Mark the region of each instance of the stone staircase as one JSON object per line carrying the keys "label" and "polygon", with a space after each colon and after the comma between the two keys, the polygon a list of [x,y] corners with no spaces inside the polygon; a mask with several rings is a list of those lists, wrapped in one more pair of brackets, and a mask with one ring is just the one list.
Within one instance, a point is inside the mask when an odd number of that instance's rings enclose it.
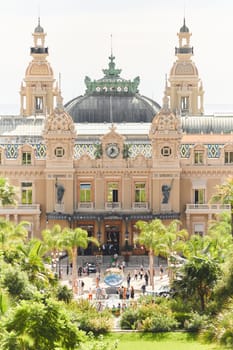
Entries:
{"label": "stone staircase", "polygon": [[[78,266],[83,266],[87,262],[93,262],[98,264],[101,266],[106,268],[111,266],[112,262],[112,256],[105,255],[87,256],[83,255],[79,255],[78,258]],[[132,267],[139,268],[142,264],[145,268],[149,266],[149,259],[147,255],[131,255],[126,263],[127,268],[128,267]],[[161,264],[165,265],[166,261],[164,258],[154,257],[154,266],[158,266]],[[124,256],[119,255],[118,257],[118,261],[120,262],[124,261]]]}

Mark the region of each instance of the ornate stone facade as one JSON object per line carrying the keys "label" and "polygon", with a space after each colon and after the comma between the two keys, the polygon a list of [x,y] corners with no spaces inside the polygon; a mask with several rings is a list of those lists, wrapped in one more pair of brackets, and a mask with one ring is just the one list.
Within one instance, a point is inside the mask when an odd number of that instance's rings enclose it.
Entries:
{"label": "ornate stone facade", "polygon": [[[215,190],[215,186],[233,174],[233,116],[205,116],[203,106],[203,90],[195,64],[190,60],[194,50],[190,45],[190,33],[185,23],[178,34],[180,47],[176,51],[177,60],[173,66],[166,85],[162,108],[154,101],[140,95],[138,89],[140,78],[136,78],[132,81],[125,80],[120,77],[121,70],[115,68],[114,58],[111,53],[109,67],[104,71],[103,79],[92,81],[89,77],[85,79],[87,89],[84,96],[68,103],[63,108],[61,93],[53,77],[53,72],[47,60],[48,50],[44,45],[45,33],[39,22],[33,34],[34,46],[31,50],[33,61],[29,64],[21,90],[21,111],[19,116],[0,116],[0,162],[1,176],[8,178],[10,182],[18,188],[18,205],[14,208],[0,208],[0,215],[13,221],[28,220],[31,224],[30,228],[31,235],[39,236],[42,229],[59,223],[63,226],[75,227],[80,226],[86,229],[90,235],[97,237],[107,254],[122,252],[126,244],[134,247],[138,253],[135,243],[138,233],[135,228],[136,221],[160,218],[166,223],[174,219],[180,219],[191,234],[196,233],[204,234],[207,229],[208,221],[221,211],[230,210],[229,206],[213,205],[209,204],[209,200]],[[91,116],[88,122],[84,120],[74,121],[81,116]],[[93,253],[91,246],[84,252],[88,254]]]}

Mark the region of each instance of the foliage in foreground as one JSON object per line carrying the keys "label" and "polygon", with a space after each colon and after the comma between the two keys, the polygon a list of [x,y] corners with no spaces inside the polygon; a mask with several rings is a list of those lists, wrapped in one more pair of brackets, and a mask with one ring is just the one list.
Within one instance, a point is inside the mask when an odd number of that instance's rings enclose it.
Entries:
{"label": "foliage in foreground", "polygon": [[83,332],[79,331],[75,325],[71,321],[69,316],[60,303],[48,299],[43,303],[22,301],[16,308],[11,310],[10,316],[4,320],[2,325],[4,329],[1,341],[1,346],[3,350],[33,349],[40,350],[53,350],[57,348],[68,349],[76,349],[80,343],[85,339]]}
{"label": "foliage in foreground", "polygon": [[209,324],[207,328],[203,330],[200,337],[206,341],[212,342],[214,341],[222,345],[224,345],[231,348],[233,347],[233,299],[231,299],[225,306],[225,307],[218,315],[214,320],[214,321]]}
{"label": "foliage in foreground", "polygon": [[73,302],[68,306],[72,313],[72,320],[77,326],[81,330],[85,331],[86,333],[91,332],[96,335],[103,334],[110,332],[113,326],[113,317],[111,311],[107,309],[100,311],[98,311],[95,305],[90,304],[88,300],[84,300],[80,299],[79,301]]}
{"label": "foliage in foreground", "polygon": [[146,332],[151,332],[170,331],[178,328],[178,323],[169,307],[164,303],[158,304],[153,302],[139,305],[135,308],[134,306],[126,309],[122,315],[120,323],[122,329],[134,329],[140,330]]}

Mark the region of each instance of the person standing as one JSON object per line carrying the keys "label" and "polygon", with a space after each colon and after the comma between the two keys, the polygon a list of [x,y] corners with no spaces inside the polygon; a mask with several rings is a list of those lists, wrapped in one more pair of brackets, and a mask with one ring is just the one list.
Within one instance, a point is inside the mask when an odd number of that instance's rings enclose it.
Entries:
{"label": "person standing", "polygon": [[163,267],[164,266],[160,265],[160,270],[159,268],[160,274],[160,279],[164,278],[163,277],[163,271],[164,273]]}
{"label": "person standing", "polygon": [[147,272],[145,272],[144,277],[146,286],[148,286],[148,281],[149,277]]}
{"label": "person standing", "polygon": [[130,285],[131,277],[130,273],[128,273],[127,278],[127,287],[130,288]]}
{"label": "person standing", "polygon": [[141,288],[143,296],[145,294],[146,290],[146,285],[144,283]]}
{"label": "person standing", "polygon": [[132,287],[131,285],[130,295],[131,299],[134,299],[134,293],[135,295],[134,289],[133,285]]}

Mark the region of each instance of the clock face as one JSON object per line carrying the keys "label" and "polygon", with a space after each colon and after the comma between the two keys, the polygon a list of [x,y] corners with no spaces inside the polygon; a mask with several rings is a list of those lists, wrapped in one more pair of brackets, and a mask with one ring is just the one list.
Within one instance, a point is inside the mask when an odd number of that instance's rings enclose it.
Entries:
{"label": "clock face", "polygon": [[115,144],[109,144],[106,149],[106,154],[111,158],[116,158],[119,154],[120,151],[118,146]]}

